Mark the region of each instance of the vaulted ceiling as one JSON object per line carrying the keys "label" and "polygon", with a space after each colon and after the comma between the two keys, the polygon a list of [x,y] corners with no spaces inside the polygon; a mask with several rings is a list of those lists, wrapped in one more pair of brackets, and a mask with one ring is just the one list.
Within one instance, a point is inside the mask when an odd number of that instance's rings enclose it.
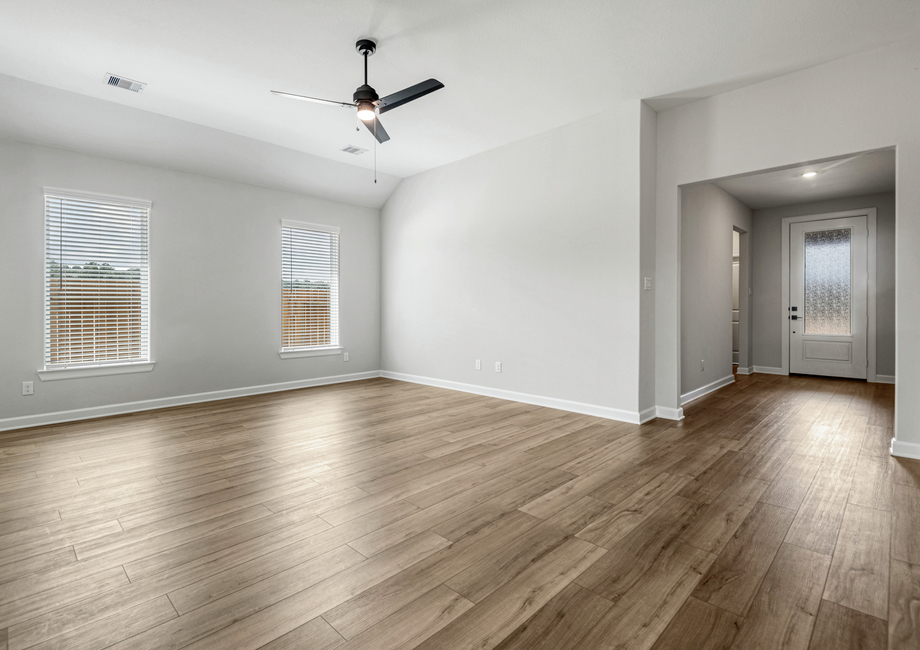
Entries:
{"label": "vaulted ceiling", "polygon": [[[446,88],[386,114],[382,120],[393,140],[377,147],[378,185],[354,200],[370,205],[380,205],[398,179],[602,112],[607,104],[643,98],[659,110],[920,34],[920,4],[914,0],[764,0],[740,2],[733,0],[326,0],[197,0],[58,0],[3,2],[0,24],[0,103],[0,136],[93,151],[108,155],[167,165],[182,157],[201,160],[202,171],[218,174],[229,149],[259,157],[267,173],[278,158],[291,175],[327,174],[347,192],[352,184],[366,186],[375,161],[372,135],[357,128],[353,110],[281,99],[269,93],[273,89],[346,101],[362,81],[362,60],[353,47],[358,38],[375,38],[379,50],[369,61],[370,83],[383,95],[435,76]],[[106,72],[148,83],[144,92],[134,93],[105,85]],[[129,123],[147,140],[143,157],[132,151]],[[359,157],[340,151],[349,144],[370,150]],[[196,125],[211,130],[189,136]]]}

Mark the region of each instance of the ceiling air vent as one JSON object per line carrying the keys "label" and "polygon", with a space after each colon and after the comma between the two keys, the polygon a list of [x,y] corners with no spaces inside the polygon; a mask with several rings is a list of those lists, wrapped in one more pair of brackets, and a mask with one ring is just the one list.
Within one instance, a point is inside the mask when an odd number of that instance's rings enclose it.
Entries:
{"label": "ceiling air vent", "polygon": [[120,76],[107,73],[106,78],[106,82],[108,85],[129,90],[135,92],[140,92],[146,85],[145,83],[128,79]]}
{"label": "ceiling air vent", "polygon": [[369,150],[365,149],[351,145],[349,145],[342,149],[341,151],[355,155],[361,155]]}

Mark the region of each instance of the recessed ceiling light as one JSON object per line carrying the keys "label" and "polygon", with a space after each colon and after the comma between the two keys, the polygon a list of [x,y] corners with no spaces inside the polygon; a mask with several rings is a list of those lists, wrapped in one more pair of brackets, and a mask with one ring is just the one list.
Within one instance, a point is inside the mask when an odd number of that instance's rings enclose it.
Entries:
{"label": "recessed ceiling light", "polygon": [[817,172],[811,171],[802,174],[803,179],[804,178],[811,178],[817,175]]}

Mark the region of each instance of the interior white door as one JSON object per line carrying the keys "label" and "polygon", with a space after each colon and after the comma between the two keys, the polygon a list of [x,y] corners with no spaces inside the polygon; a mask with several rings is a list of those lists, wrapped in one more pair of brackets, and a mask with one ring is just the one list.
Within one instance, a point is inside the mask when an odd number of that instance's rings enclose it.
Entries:
{"label": "interior white door", "polygon": [[789,316],[790,338],[790,371],[794,373],[866,379],[867,375],[867,299],[868,291],[867,258],[868,231],[866,216],[860,216],[790,224],[790,307]]}
{"label": "interior white door", "polygon": [[733,260],[732,277],[732,363],[736,365],[739,364],[740,358],[740,264],[737,256]]}

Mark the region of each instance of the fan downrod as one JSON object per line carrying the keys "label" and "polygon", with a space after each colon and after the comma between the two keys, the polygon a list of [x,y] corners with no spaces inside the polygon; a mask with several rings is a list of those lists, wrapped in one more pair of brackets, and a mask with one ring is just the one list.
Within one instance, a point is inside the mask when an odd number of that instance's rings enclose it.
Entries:
{"label": "fan downrod", "polygon": [[366,39],[357,40],[356,47],[357,52],[363,56],[369,56],[373,55],[376,51],[376,44],[373,40]]}

